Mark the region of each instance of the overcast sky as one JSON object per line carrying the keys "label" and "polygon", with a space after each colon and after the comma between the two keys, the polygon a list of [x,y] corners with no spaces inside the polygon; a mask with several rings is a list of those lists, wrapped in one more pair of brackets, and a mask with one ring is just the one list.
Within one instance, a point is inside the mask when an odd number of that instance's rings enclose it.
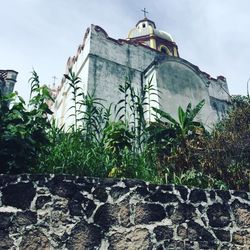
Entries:
{"label": "overcast sky", "polygon": [[149,12],[148,18],[156,22],[157,28],[171,33],[179,48],[180,56],[194,64],[214,77],[222,75],[227,78],[230,94],[246,94],[246,84],[250,76],[250,0],[244,0],[133,0],[32,0],[0,0],[1,13],[0,44],[0,69],[12,69],[19,72],[16,88],[20,95],[27,98],[29,94],[29,87],[28,80],[33,67],[38,73],[42,83],[53,84],[53,76],[57,76],[59,82],[65,70],[67,57],[75,55],[78,47],[82,42],[85,31],[92,24],[98,25],[105,29],[109,36],[115,38],[126,38],[129,30],[144,16],[140,10],[145,7]]}

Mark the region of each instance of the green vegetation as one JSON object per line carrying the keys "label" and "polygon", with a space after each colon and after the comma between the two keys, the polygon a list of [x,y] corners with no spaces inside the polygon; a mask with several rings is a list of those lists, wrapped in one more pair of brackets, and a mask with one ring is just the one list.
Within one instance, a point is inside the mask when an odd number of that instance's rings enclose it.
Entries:
{"label": "green vegetation", "polygon": [[[52,100],[48,88],[40,86],[38,75],[34,71],[30,80],[31,88],[31,97],[27,107],[23,99],[14,93],[7,96],[0,95],[0,173],[16,174],[25,172],[34,173],[59,173],[105,177],[117,177],[136,178],[157,183],[172,183],[205,188],[209,187],[225,189],[229,188],[236,189],[249,190],[250,150],[250,101],[249,96],[243,97],[238,96],[233,98],[232,108],[225,119],[219,122],[212,132],[207,132],[202,123],[196,121],[196,116],[202,109],[204,101],[199,102],[194,108],[189,103],[185,110],[180,106],[177,112],[179,119],[174,119],[171,115],[159,109],[151,108],[148,99],[153,100],[152,95],[157,95],[150,82],[140,91],[134,88],[128,78],[118,89],[123,97],[115,106],[104,107],[105,101],[88,94],[84,94],[81,88],[81,79],[69,70],[69,74],[65,76],[70,85],[73,104],[70,112],[74,122],[66,132],[64,128],[58,128],[53,120],[49,122],[48,116],[52,114],[47,103]],[[147,123],[145,117],[147,112],[154,112],[156,116],[155,122]],[[114,118],[111,114],[116,114]]]}
{"label": "green vegetation", "polygon": [[42,152],[42,147],[49,143],[49,136],[46,132],[50,129],[50,124],[48,120],[48,116],[51,112],[48,107],[47,102],[51,98],[47,87],[39,87],[39,80],[37,75],[34,71],[30,80],[31,86],[31,97],[27,108],[26,109],[24,100],[15,93],[12,93],[6,96],[0,95],[0,173],[9,173],[14,174],[26,172],[30,172],[32,166],[39,164],[38,161],[39,156]]}

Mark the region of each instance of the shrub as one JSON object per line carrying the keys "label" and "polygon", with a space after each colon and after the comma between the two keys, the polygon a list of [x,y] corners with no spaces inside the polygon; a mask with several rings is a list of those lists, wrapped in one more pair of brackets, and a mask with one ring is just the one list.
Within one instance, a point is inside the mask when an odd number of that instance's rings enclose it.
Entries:
{"label": "shrub", "polygon": [[226,118],[220,122],[211,134],[211,138],[207,139],[206,149],[204,153],[203,162],[206,173],[211,175],[225,182],[231,189],[239,189],[250,190],[249,184],[250,180],[249,176],[250,170],[250,100],[246,97],[236,97],[233,101],[233,107]]}
{"label": "shrub", "polygon": [[31,92],[32,96],[29,102],[29,109],[27,109],[24,100],[15,93],[4,96],[0,93],[0,167],[0,173],[16,174],[30,171],[31,167],[37,164],[38,156],[41,151],[41,146],[48,143],[47,133],[46,131],[50,126],[48,119],[48,114],[51,114],[46,101],[50,99],[49,90],[45,87],[40,87],[38,76],[34,71],[30,80],[31,84]]}
{"label": "shrub", "polygon": [[[226,118],[219,123],[211,133],[207,132],[201,123],[196,121],[195,117],[204,105],[204,100],[197,104],[193,109],[190,103],[184,111],[180,106],[178,112],[178,121],[162,110],[153,108],[157,116],[155,122],[147,123],[144,115],[153,111],[148,100],[152,93],[158,95],[149,82],[141,91],[135,89],[128,80],[118,88],[123,96],[114,109],[112,105],[105,109],[104,101],[89,94],[84,94],[79,86],[82,80],[69,70],[69,75],[64,76],[70,83],[73,105],[70,109],[74,122],[70,129],[58,128],[52,119],[51,124],[48,117],[51,113],[47,103],[52,100],[48,88],[40,86],[38,75],[34,71],[30,80],[31,86],[31,97],[27,108],[23,99],[14,93],[7,96],[0,95],[0,173],[7,173],[16,174],[25,172],[46,173],[61,173],[102,177],[117,177],[136,178],[157,183],[169,183],[180,184],[189,186],[241,189],[249,190],[250,150],[250,104],[249,97],[234,97],[233,102],[233,107]],[[111,113],[116,113],[116,118],[112,120]]]}

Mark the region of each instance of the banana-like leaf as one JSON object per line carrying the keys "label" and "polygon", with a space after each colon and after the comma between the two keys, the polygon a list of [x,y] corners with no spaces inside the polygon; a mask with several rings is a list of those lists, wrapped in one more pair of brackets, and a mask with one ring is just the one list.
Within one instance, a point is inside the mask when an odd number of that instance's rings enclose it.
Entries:
{"label": "banana-like leaf", "polygon": [[183,128],[185,123],[186,118],[186,114],[183,109],[179,106],[178,109],[178,116],[181,127]]}
{"label": "banana-like leaf", "polygon": [[195,117],[199,112],[201,110],[205,103],[205,102],[204,98],[202,101],[197,104],[194,108],[194,110],[193,108],[190,114],[190,120],[193,120]]}
{"label": "banana-like leaf", "polygon": [[170,114],[159,109],[154,107],[152,107],[153,110],[162,117],[166,119],[170,122],[176,125],[178,125],[178,123]]}

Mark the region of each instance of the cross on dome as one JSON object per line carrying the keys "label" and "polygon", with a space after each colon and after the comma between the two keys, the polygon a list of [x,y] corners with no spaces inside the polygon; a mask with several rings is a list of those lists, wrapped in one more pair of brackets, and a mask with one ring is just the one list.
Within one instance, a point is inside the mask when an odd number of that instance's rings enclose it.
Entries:
{"label": "cross on dome", "polygon": [[146,11],[146,8],[144,8],[144,9],[140,11],[144,12],[144,18],[147,18],[146,14],[150,13]]}

